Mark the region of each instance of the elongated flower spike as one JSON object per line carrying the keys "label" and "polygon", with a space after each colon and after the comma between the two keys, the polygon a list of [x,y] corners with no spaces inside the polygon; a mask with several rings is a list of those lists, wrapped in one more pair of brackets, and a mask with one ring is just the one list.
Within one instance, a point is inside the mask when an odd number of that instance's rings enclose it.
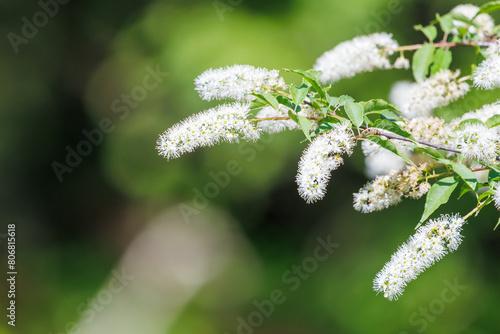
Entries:
{"label": "elongated flower spike", "polygon": [[[385,33],[375,33],[370,35],[357,37],[351,40],[340,43],[336,47],[331,50],[326,52],[317,59],[314,69],[323,73],[320,79],[323,83],[333,83],[343,78],[354,77],[357,73],[366,72],[370,72],[376,69],[391,69],[392,67],[388,57],[393,54],[398,45],[396,41],[392,39],[392,35]],[[397,62],[398,68],[406,68],[406,64],[402,59]]]}
{"label": "elongated flower spike", "polygon": [[463,237],[460,233],[465,222],[459,215],[443,215],[439,218],[434,220],[430,220],[426,225],[422,226],[402,245],[398,248],[397,252],[392,255],[390,260],[376,276],[374,280],[374,290],[383,293],[385,298],[392,300],[396,300],[403,292],[407,284],[449,252],[452,252],[457,249],[461,242]]}
{"label": "elongated flower spike", "polygon": [[191,116],[185,120],[175,125],[163,133],[157,141],[157,149],[160,155],[168,159],[176,158],[185,153],[190,152],[199,147],[210,146],[222,142],[237,142],[241,139],[252,141],[259,139],[259,130],[254,127],[246,118],[249,111],[249,104],[234,103],[232,104],[225,104]]}
{"label": "elongated flower spike", "polygon": [[354,140],[353,135],[348,122],[341,125],[336,125],[334,129],[323,133],[314,138],[304,152],[300,160],[296,179],[299,195],[309,203],[322,199],[326,193],[326,188],[328,184],[331,172],[339,167],[344,162],[340,155],[346,153],[350,155],[354,144]]}
{"label": "elongated flower spike", "polygon": [[210,100],[233,99],[239,101],[250,101],[256,99],[251,93],[262,93],[272,89],[283,89],[286,87],[283,78],[279,77],[279,70],[270,70],[263,68],[258,68],[248,65],[235,65],[224,68],[210,69],[204,72],[195,79],[195,89],[199,94],[203,100]]}

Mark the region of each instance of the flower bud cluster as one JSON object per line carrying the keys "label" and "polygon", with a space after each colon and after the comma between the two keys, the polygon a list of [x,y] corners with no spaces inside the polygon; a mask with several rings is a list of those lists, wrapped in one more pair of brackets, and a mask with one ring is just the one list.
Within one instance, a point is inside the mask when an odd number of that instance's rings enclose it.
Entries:
{"label": "flower bud cluster", "polygon": [[402,126],[403,128],[412,135],[415,139],[426,142],[439,145],[451,145],[451,136],[452,132],[450,126],[446,124],[444,119],[437,117],[418,117],[410,120]]}
{"label": "flower bud cluster", "polygon": [[[467,27],[468,32],[472,34],[476,34],[482,40],[489,36],[493,34],[494,25],[494,21],[492,17],[485,13],[475,16],[479,12],[479,7],[469,4],[462,4],[464,5],[459,5],[452,9],[451,12],[461,14],[472,21],[473,24],[469,25],[462,21],[457,20],[453,20],[453,25],[456,27]],[[459,34],[458,29],[454,28],[451,32],[452,34],[457,35]]]}
{"label": "flower bud cluster", "polygon": [[365,213],[381,210],[397,204],[401,201],[403,197],[409,197],[417,199],[426,194],[430,188],[430,184],[422,179],[423,173],[428,165],[424,163],[418,167],[408,166],[406,170],[402,171],[393,171],[386,175],[378,176],[372,181],[367,183],[359,192],[354,194],[354,200],[353,207],[358,211]]}
{"label": "flower bud cluster", "polygon": [[443,215],[439,218],[434,220],[430,220],[426,225],[422,226],[392,255],[390,260],[376,276],[374,280],[374,290],[383,293],[385,298],[390,300],[397,299],[403,292],[408,282],[415,279],[418,275],[431,266],[449,252],[456,250],[460,244],[463,238],[460,233],[465,222],[459,215]]}

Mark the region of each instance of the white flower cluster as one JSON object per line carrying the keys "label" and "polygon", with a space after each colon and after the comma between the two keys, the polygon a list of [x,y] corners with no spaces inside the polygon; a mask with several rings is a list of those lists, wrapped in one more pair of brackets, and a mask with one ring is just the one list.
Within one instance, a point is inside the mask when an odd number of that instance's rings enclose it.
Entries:
{"label": "white flower cluster", "polygon": [[433,109],[447,105],[457,100],[465,95],[469,90],[469,85],[465,82],[459,82],[457,77],[461,74],[459,70],[453,72],[449,70],[441,70],[433,76],[419,83],[413,84],[406,104],[402,106],[401,110],[408,118],[423,117],[431,116]]}
{"label": "white flower cluster", "polygon": [[168,159],[176,158],[185,153],[190,152],[199,147],[210,146],[220,142],[238,142],[240,138],[252,141],[259,139],[260,132],[246,118],[249,112],[249,104],[234,103],[221,105],[203,112],[193,115],[164,132],[157,141],[157,149],[160,155]]}
{"label": "white flower cluster", "polygon": [[481,62],[476,69],[473,74],[473,82],[474,86],[479,88],[488,90],[500,87],[500,54],[495,53],[488,58]]}
{"label": "white flower cluster", "polygon": [[386,175],[378,176],[372,181],[366,184],[359,192],[354,194],[354,199],[353,208],[360,212],[367,213],[384,209],[401,202],[402,197],[411,197],[417,199],[423,196],[431,188],[429,183],[421,180],[423,172],[428,165],[422,164],[417,168],[409,165],[405,171],[393,171]]}
{"label": "white flower cluster", "polygon": [[460,149],[463,155],[469,158],[487,162],[494,162],[498,153],[498,148],[499,140],[497,132],[494,128],[488,128],[487,126],[480,124],[473,123],[464,125],[461,129],[455,131],[455,135],[457,139],[457,145]]}
{"label": "white flower cluster", "polygon": [[[384,149],[380,151],[366,156],[364,161],[365,163],[365,174],[369,179],[373,179],[380,175],[387,175],[393,171],[397,171],[402,170],[406,167],[406,162],[402,158],[395,154],[387,150]],[[369,141],[363,141],[362,145]]]}
{"label": "white flower cluster", "polygon": [[256,98],[251,93],[262,93],[272,89],[285,89],[285,82],[279,75],[279,70],[270,70],[263,68],[258,68],[248,65],[234,65],[224,68],[210,69],[204,72],[195,79],[195,89],[203,100],[226,99],[233,99],[239,101],[246,100],[248,102]]}
{"label": "white flower cluster", "polygon": [[465,222],[459,215],[443,215],[439,218],[434,220],[430,220],[427,224],[421,227],[392,255],[390,260],[376,276],[374,280],[374,290],[383,293],[385,298],[390,300],[397,299],[403,292],[408,282],[415,279],[418,275],[431,266],[449,252],[456,250],[460,244],[463,238],[461,234],[462,226]]}
{"label": "white flower cluster", "polygon": [[453,145],[451,139],[452,130],[450,126],[446,124],[444,119],[437,117],[418,117],[410,120],[402,126],[403,128],[412,135],[415,139],[438,145],[444,145],[448,146]]}
{"label": "white flower cluster", "polygon": [[[461,14],[471,20],[475,25],[468,25],[464,22],[457,20],[453,20],[454,27],[462,27],[467,28],[468,32],[472,34],[477,34],[480,39],[484,39],[488,36],[493,35],[494,21],[490,15],[483,13],[474,18],[478,11],[479,11],[479,7],[469,4],[464,4],[457,6],[450,11],[453,13],[457,13]],[[452,31],[452,34],[457,35],[459,34],[458,29],[454,28]]]}
{"label": "white flower cluster", "polygon": [[500,210],[500,183],[497,183],[497,184],[494,189],[494,193],[493,198],[494,204],[497,209]]}
{"label": "white flower cluster", "polygon": [[370,35],[355,37],[354,39],[340,43],[334,48],[326,52],[317,59],[314,69],[323,72],[320,81],[324,83],[333,83],[343,78],[347,78],[352,77],[358,73],[372,71],[375,69],[392,69],[388,56],[393,54],[394,50],[398,48],[398,43],[392,39],[392,34],[382,33],[375,33]]}
{"label": "white flower cluster", "polygon": [[330,176],[331,171],[335,170],[343,163],[343,159],[339,155],[346,153],[351,155],[354,144],[354,140],[353,135],[348,123],[344,123],[341,125],[336,125],[334,129],[323,133],[314,138],[304,152],[299,162],[296,179],[299,195],[309,203],[322,199],[326,193],[326,189]]}

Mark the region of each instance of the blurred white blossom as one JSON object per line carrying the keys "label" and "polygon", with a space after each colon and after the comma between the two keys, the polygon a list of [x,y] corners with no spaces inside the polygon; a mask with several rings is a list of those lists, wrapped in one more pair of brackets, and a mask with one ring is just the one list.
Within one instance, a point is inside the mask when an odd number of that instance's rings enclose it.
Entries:
{"label": "blurred white blossom", "polygon": [[354,39],[340,43],[333,49],[326,52],[317,59],[314,69],[322,72],[320,79],[323,83],[333,83],[343,78],[348,78],[362,72],[369,72],[375,69],[391,69],[392,67],[388,57],[393,54],[394,50],[398,47],[398,43],[392,39],[392,34],[382,33],[375,33],[370,35],[355,37]]}

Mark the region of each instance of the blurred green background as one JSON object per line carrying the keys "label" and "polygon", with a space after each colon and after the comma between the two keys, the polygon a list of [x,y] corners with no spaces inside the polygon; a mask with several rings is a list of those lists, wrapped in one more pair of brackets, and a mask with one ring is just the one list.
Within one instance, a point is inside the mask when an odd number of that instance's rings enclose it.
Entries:
{"label": "blurred green background", "polygon": [[[188,115],[215,106],[200,99],[194,89],[193,79],[207,68],[243,63],[268,68],[308,69],[321,54],[343,40],[378,31],[392,32],[401,45],[417,43],[423,39],[411,26],[431,21],[436,13],[446,13],[460,1],[361,0],[345,1],[320,0],[120,1],[74,1],[63,4],[42,0],[1,3],[0,102],[1,251],[5,256],[7,224],[17,224],[17,319],[15,329],[2,320],[0,333],[493,333],[499,331],[500,287],[500,236],[493,229],[499,214],[491,207],[465,225],[463,246],[413,281],[399,300],[390,302],[372,291],[372,279],[397,248],[412,233],[425,201],[407,200],[390,210],[364,215],[352,209],[352,194],[365,184],[363,158],[358,149],[332,177],[325,200],[309,206],[297,195],[295,180],[297,163],[304,146],[300,132],[276,134],[255,144],[222,145],[203,149],[169,162],[158,156],[154,145],[159,134]],[[358,99],[387,98],[391,85],[398,80],[412,80],[410,71],[381,71],[338,82],[332,90]],[[461,113],[497,99],[496,94],[478,94],[473,91],[464,104],[461,100],[440,112]],[[53,15],[45,21],[38,14],[39,27],[13,48],[8,33],[22,34],[23,25],[41,10],[45,3]],[[466,197],[441,207],[440,213],[468,213],[473,207],[474,199]],[[54,162],[66,165],[68,151],[80,148],[86,154],[58,175],[54,170]],[[314,259],[320,239],[335,242],[335,251],[323,260]],[[473,50],[457,50],[452,67],[459,67],[474,57]],[[238,172],[225,179],[228,162],[239,165]],[[222,186],[216,186],[212,175],[219,175]],[[90,132],[95,144],[84,146]],[[6,293],[0,293],[3,307],[7,305]],[[7,281],[2,280],[2,291],[7,291]],[[286,73],[284,79],[300,81]],[[212,196],[205,200],[198,193]]]}

